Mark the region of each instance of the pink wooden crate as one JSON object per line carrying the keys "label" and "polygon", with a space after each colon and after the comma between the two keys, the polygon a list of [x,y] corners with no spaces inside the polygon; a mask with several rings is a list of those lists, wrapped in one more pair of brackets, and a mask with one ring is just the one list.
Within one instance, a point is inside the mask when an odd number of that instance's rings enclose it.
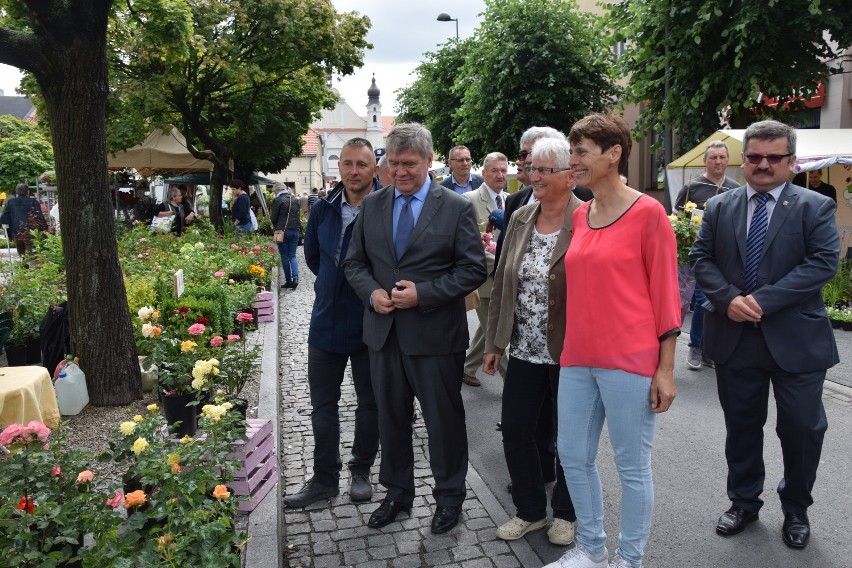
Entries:
{"label": "pink wooden crate", "polygon": [[274,307],[271,306],[267,308],[259,308],[258,311],[258,316],[263,316],[274,315]]}
{"label": "pink wooden crate", "polygon": [[247,477],[248,472],[252,471],[263,461],[269,456],[274,454],[274,440],[272,435],[270,434],[253,450],[244,458],[243,465],[235,474],[236,479]]}
{"label": "pink wooden crate", "polygon": [[277,485],[278,477],[278,470],[276,465],[264,476],[254,488],[254,490],[250,493],[248,501],[240,501],[239,506],[239,511],[249,512],[253,511],[266,495]]}
{"label": "pink wooden crate", "polygon": [[229,485],[233,490],[236,495],[245,496],[251,495],[254,489],[268,476],[269,472],[277,467],[277,458],[272,452],[261,462],[245,477],[236,477]]}
{"label": "pink wooden crate", "polygon": [[254,307],[255,308],[259,310],[263,309],[274,308],[274,301],[272,300],[268,300],[264,301],[259,301],[255,302]]}
{"label": "pink wooden crate", "polygon": [[257,319],[259,320],[257,321],[263,323],[266,322],[270,322],[275,321],[275,316],[274,314],[270,314],[268,315],[259,315]]}
{"label": "pink wooden crate", "polygon": [[237,451],[227,457],[230,459],[243,459],[272,433],[272,424],[271,420],[250,419],[247,419],[248,426],[246,429],[246,441],[238,440],[233,443]]}
{"label": "pink wooden crate", "polygon": [[273,295],[271,291],[262,291],[257,293],[257,300],[260,301],[271,300],[273,299]]}

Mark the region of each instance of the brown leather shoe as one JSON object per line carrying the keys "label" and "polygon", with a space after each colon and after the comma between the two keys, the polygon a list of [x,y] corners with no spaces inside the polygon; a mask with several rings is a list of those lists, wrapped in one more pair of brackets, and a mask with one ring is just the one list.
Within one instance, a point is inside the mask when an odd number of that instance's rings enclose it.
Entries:
{"label": "brown leather shoe", "polygon": [[463,374],[463,382],[468,385],[473,387],[477,387],[481,386],[480,380],[474,376],[469,375],[467,374]]}

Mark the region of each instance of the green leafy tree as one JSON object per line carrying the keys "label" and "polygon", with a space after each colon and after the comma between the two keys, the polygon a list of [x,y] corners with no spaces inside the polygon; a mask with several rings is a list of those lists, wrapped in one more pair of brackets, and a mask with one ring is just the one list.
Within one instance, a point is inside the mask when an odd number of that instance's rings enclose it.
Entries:
{"label": "green leafy tree", "polygon": [[[171,121],[184,133],[192,155],[214,163],[211,203],[219,203],[222,187],[229,179],[233,163],[246,173],[251,170],[280,171],[302,150],[302,136],[323,108],[332,108],[337,101],[327,82],[333,73],[349,74],[362,64],[369,19],[354,13],[336,13],[330,1],[276,0],[216,0],[188,3],[169,0],[133,0],[114,17],[111,61],[114,71],[116,123],[109,128],[115,131],[114,148],[124,148],[142,139],[138,126],[162,126]],[[212,220],[220,228],[223,223],[220,207],[210,207]]]}
{"label": "green leafy tree", "polygon": [[33,125],[9,115],[0,116],[0,191],[11,192],[15,185],[29,178],[35,178],[45,171],[53,168],[53,150],[48,141],[44,139]]}
{"label": "green leafy tree", "polygon": [[115,229],[106,173],[105,107],[108,90],[106,49],[107,23],[112,4],[110,0],[65,0],[61,2],[45,2],[37,0],[0,0],[0,62],[31,72],[43,96],[45,113],[50,125],[57,175],[63,183],[61,215],[63,253],[66,260],[70,327],[72,347],[86,373],[90,399],[95,405],[124,405],[141,396],[140,373],[115,239],[103,237],[113,234]]}
{"label": "green leafy tree", "polygon": [[454,134],[457,123],[457,114],[462,105],[462,87],[454,84],[456,78],[466,59],[473,40],[469,38],[463,41],[448,41],[438,52],[428,52],[424,54],[424,61],[415,70],[416,80],[409,87],[398,90],[398,109],[397,123],[418,122],[427,126],[432,134],[434,147],[440,152],[447,152],[456,144]]}
{"label": "green leafy tree", "polygon": [[[675,2],[668,0],[623,1],[612,5],[608,19],[612,42],[626,42],[626,50],[618,62],[619,73],[629,78],[627,101],[644,104],[637,126],[640,131],[662,132],[666,125],[677,131],[684,147],[690,147],[720,127],[720,113],[728,113],[732,126],[741,128],[758,119],[769,117],[791,120],[791,114],[802,107],[802,100],[790,100],[798,93],[809,99],[816,92],[818,82],[840,71],[838,55],[852,43],[852,13],[846,0],[799,0],[786,2],[757,0],[690,0]],[[759,93],[780,100],[776,108],[765,106],[765,99],[758,100]]]}
{"label": "green leafy tree", "polygon": [[596,31],[597,17],[579,11],[574,1],[556,2],[549,0],[486,0],[486,8],[480,25],[473,36],[459,46],[449,44],[419,67],[417,81],[401,95],[403,117],[421,117],[429,128],[438,132],[437,141],[443,151],[455,144],[466,144],[477,157],[489,151],[501,151],[510,155],[516,153],[519,136],[531,125],[547,125],[567,132],[575,121],[590,112],[602,110],[613,104],[616,89],[610,76],[611,56],[607,50],[602,50]]}
{"label": "green leafy tree", "polygon": [[592,14],[579,11],[574,1],[555,2],[551,0],[486,0],[486,9],[469,55],[457,79],[464,90],[456,137],[478,154],[496,150],[512,155],[516,151],[519,137],[531,125],[546,125],[567,132],[576,120],[593,111],[601,111],[612,105],[616,89],[610,76],[611,56],[608,50],[602,49],[596,32],[597,18]]}

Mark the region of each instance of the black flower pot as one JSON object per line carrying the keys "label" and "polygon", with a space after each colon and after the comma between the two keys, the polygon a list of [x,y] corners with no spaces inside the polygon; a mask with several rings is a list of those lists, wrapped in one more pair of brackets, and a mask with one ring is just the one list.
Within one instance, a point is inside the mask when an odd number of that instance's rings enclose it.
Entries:
{"label": "black flower pot", "polygon": [[246,418],[248,406],[248,401],[245,399],[239,398],[235,398],[231,400],[231,402],[234,408],[241,416],[244,421]]}
{"label": "black flower pot", "polygon": [[852,321],[843,321],[842,324],[842,329],[845,331],[852,331]]}
{"label": "black flower pot", "polygon": [[185,436],[192,436],[196,433],[198,419],[195,402],[197,401],[196,393],[187,393],[189,394],[167,396],[163,395],[161,399],[165,416],[171,432],[180,437]]}
{"label": "black flower pot", "polygon": [[843,321],[838,319],[832,319],[834,318],[830,319],[830,321],[833,329],[841,329],[842,327]]}
{"label": "black flower pot", "polygon": [[27,364],[32,365],[41,365],[42,361],[41,356],[41,351],[40,338],[35,338],[26,341],[26,352]]}
{"label": "black flower pot", "polygon": [[198,403],[195,407],[196,411],[196,415],[201,415],[203,406],[209,404],[211,401],[211,394],[209,390],[204,390],[196,392],[196,399]]}
{"label": "black flower pot", "polygon": [[6,344],[5,350],[8,366],[12,367],[17,366],[25,366],[28,364],[27,359],[27,345],[14,345]]}

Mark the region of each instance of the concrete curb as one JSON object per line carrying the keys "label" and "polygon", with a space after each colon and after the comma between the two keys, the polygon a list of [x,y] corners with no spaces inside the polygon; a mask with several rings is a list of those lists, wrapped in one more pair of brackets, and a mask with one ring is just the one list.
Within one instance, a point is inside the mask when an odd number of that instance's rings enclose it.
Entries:
{"label": "concrete curb", "polygon": [[273,278],[272,289],[276,316],[274,321],[259,325],[259,329],[263,334],[263,343],[257,417],[261,419],[268,419],[272,421],[275,453],[279,461],[278,478],[278,486],[272,489],[249,515],[248,522],[248,532],[251,538],[247,543],[244,566],[252,568],[281,568],[283,559],[280,549],[281,540],[279,530],[282,525],[281,512],[281,476],[279,442],[280,438],[278,365],[279,359],[279,332],[280,318],[278,300],[279,291],[278,278]]}

